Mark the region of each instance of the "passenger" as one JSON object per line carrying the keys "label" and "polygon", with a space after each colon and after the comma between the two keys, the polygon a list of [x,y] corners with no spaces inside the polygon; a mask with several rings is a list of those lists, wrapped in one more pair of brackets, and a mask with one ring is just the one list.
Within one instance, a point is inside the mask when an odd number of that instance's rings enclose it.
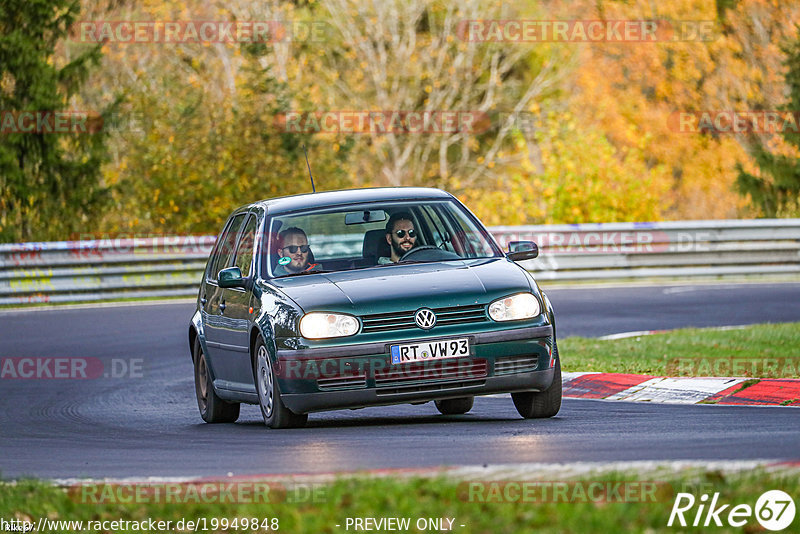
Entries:
{"label": "passenger", "polygon": [[282,276],[290,274],[294,274],[305,271],[312,271],[321,270],[320,264],[316,263],[310,263],[309,259],[313,256],[308,241],[306,233],[301,229],[297,227],[290,227],[280,233],[278,237],[279,246],[278,251],[279,257],[278,264],[274,270],[274,276]]}
{"label": "passenger", "polygon": [[392,215],[389,219],[386,226],[386,239],[391,248],[391,257],[379,257],[378,264],[384,264],[397,263],[402,256],[412,249],[417,246],[417,236],[411,216],[408,212],[399,212]]}

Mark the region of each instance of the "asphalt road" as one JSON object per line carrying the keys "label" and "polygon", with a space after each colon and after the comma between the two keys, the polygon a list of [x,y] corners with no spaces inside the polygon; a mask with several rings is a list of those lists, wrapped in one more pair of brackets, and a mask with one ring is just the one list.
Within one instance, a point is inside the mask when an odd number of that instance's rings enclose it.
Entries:
{"label": "asphalt road", "polygon": [[[183,303],[103,308],[0,312],[0,358],[43,356],[84,356],[101,360],[106,371],[124,376],[84,380],[66,379],[0,379],[0,476],[9,477],[28,475],[53,478],[68,477],[188,476],[260,473],[321,472],[378,468],[540,462],[694,459],[799,459],[800,433],[797,410],[783,408],[657,405],[566,399],[558,418],[528,422],[518,417],[509,398],[479,398],[468,416],[440,416],[432,404],[311,414],[307,429],[270,431],[263,426],[257,407],[244,405],[240,422],[234,425],[208,425],[199,420],[185,331],[194,305]],[[559,335],[601,335],[634,330],[772,322],[800,321],[800,284],[549,290],[557,314]],[[141,337],[131,331],[148,332]]]}

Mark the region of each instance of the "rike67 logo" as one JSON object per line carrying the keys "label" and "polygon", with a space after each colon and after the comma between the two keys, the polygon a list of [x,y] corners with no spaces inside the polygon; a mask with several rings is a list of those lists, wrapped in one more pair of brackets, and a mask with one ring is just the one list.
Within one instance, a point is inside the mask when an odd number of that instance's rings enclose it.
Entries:
{"label": "rike67 logo", "polygon": [[702,527],[716,526],[721,527],[725,524],[734,527],[743,527],[754,517],[763,528],[772,531],[782,531],[791,525],[795,517],[796,510],[794,501],[788,494],[780,490],[771,490],[762,494],[756,502],[754,510],[749,504],[739,504],[733,507],[729,504],[723,504],[719,502],[719,493],[715,492],[709,501],[709,494],[703,494],[698,500],[691,493],[678,493],[674,502],[667,525]]}

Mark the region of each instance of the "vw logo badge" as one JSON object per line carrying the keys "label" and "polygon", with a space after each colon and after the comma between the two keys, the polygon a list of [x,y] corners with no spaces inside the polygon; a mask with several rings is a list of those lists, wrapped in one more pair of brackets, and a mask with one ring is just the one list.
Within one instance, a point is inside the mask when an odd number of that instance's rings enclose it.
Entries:
{"label": "vw logo badge", "polygon": [[414,318],[417,325],[420,329],[428,330],[434,327],[436,323],[436,317],[435,313],[431,309],[423,308],[418,310],[415,314]]}

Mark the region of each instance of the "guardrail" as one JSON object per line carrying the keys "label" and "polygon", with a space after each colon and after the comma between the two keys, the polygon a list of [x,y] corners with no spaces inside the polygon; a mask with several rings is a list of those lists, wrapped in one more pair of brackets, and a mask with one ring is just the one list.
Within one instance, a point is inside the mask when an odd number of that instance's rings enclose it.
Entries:
{"label": "guardrail", "polygon": [[[506,251],[510,241],[532,240],[540,244],[540,258],[521,263],[542,281],[611,280],[663,278],[797,275],[800,271],[800,219],[765,219],[755,220],[679,221],[653,223],[619,223],[491,227],[491,231]],[[172,236],[152,238],[128,238],[42,243],[0,244],[0,305],[196,295],[201,274],[214,243],[215,236]],[[355,240],[346,244],[360,251],[361,240]],[[320,253],[324,243],[314,248]]]}
{"label": "guardrail", "polygon": [[0,305],[52,302],[68,302],[151,297],[196,295],[201,275],[216,238],[215,236],[104,239],[79,241],[8,244],[0,245]]}
{"label": "guardrail", "polygon": [[788,275],[800,273],[800,219],[761,219],[755,220],[677,221],[651,223],[614,223],[540,226],[497,227],[490,229],[505,250],[507,243],[516,240],[532,240],[540,244],[542,253],[538,259],[522,263],[541,280],[581,280],[667,277],[671,278],[740,276],[745,275]]}

